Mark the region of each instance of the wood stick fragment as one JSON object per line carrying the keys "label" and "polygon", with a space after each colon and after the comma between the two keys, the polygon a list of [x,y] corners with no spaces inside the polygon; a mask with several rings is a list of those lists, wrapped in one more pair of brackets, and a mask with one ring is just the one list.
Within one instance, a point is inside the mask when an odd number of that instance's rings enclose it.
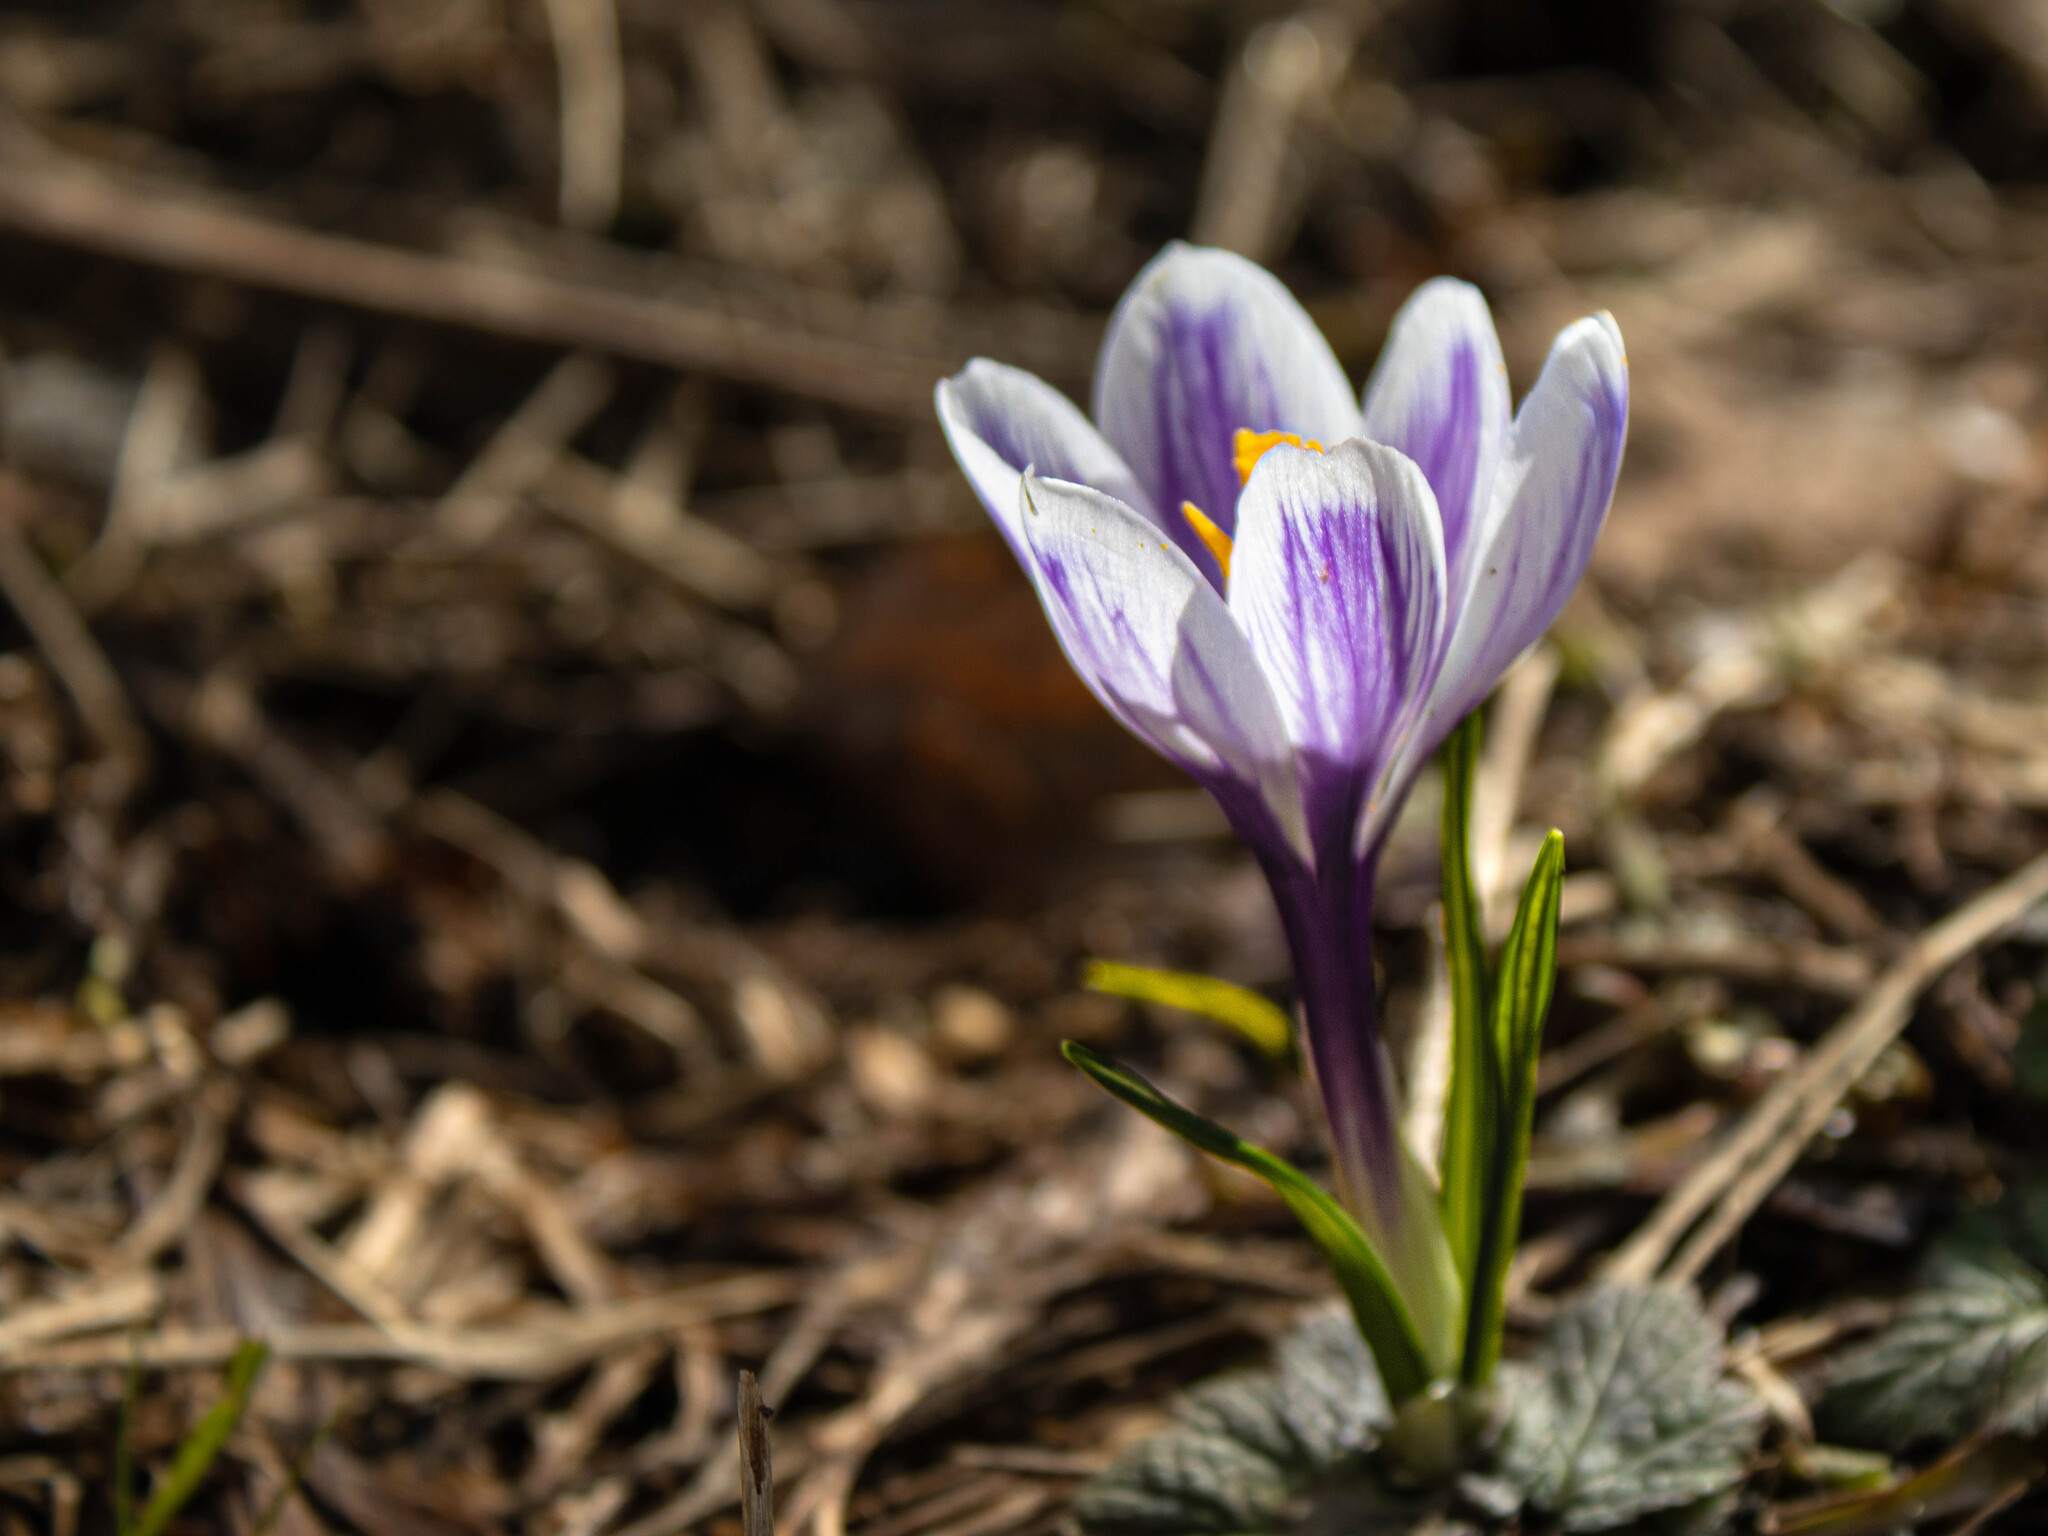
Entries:
{"label": "wood stick fragment", "polygon": [[752,1371],[742,1370],[738,1376],[737,1433],[740,1457],[742,1526],[743,1536],[774,1536],[772,1459],[767,1432],[767,1417],[758,1380]]}
{"label": "wood stick fragment", "polygon": [[[753,1314],[786,1306],[803,1294],[807,1280],[798,1274],[764,1270],[592,1308],[533,1308],[525,1321],[485,1327],[448,1328],[413,1325],[394,1330],[361,1323],[291,1325],[266,1331],[272,1360],[279,1362],[385,1362],[418,1364],[462,1378],[517,1380],[555,1377],[624,1344],[701,1322]],[[0,1374],[37,1370],[94,1370],[124,1366],[133,1352],[145,1369],[219,1368],[247,1336],[238,1328],[166,1329],[133,1341],[126,1335],[73,1339],[68,1335],[134,1321],[154,1310],[158,1292],[151,1276],[124,1277],[83,1297],[25,1307],[0,1324]]]}
{"label": "wood stick fragment", "polygon": [[612,392],[612,370],[602,360],[582,352],[564,357],[499,428],[439,504],[434,517],[438,531],[459,544],[473,546],[485,542],[503,526],[519,498],[543,476],[572,438],[604,407]]}
{"label": "wood stick fragment", "polygon": [[88,733],[101,751],[129,765],[135,783],[147,769],[150,754],[148,740],[131,707],[124,686],[92,632],[64,592],[44,568],[21,531],[20,520],[27,503],[27,490],[10,476],[0,480],[0,588],[70,696]]}
{"label": "wood stick fragment", "polygon": [[1784,809],[1777,796],[1765,791],[1752,791],[1737,803],[1732,818],[1732,831],[1748,857],[1796,902],[1839,938],[1852,943],[1871,943],[1884,937],[1884,924],[1857,890],[1822,867],[1784,822]]}
{"label": "wood stick fragment", "polygon": [[229,1123],[238,1095],[230,1082],[223,1077],[207,1084],[191,1101],[192,1126],[170,1176],[151,1204],[109,1251],[110,1268],[140,1269],[182,1237],[203,1206],[218,1175],[226,1151]]}
{"label": "wood stick fragment", "polygon": [[1634,796],[1664,762],[1698,741],[1719,714],[1764,703],[1783,687],[1788,673],[1832,665],[1866,645],[1872,626],[1898,597],[1904,577],[1895,559],[1869,554],[1779,609],[1750,618],[1737,633],[1702,657],[1675,690],[1632,700],[1610,723],[1594,770],[1596,796],[1602,804],[1618,804]]}
{"label": "wood stick fragment", "polygon": [[192,691],[169,674],[160,674],[162,687],[144,692],[146,701],[172,715],[206,745],[239,763],[255,782],[299,821],[339,879],[356,888],[381,876],[394,852],[382,825],[341,780],[271,725],[248,681],[225,668],[216,668]]}
{"label": "wood stick fragment", "polygon": [[411,819],[421,831],[470,855],[497,872],[525,901],[555,910],[574,931],[600,953],[625,965],[640,962],[648,945],[645,927],[635,911],[594,866],[559,855],[538,840],[468,797],[441,788],[419,798],[411,807]]}
{"label": "wood stick fragment", "polygon": [[1041,1483],[1016,1483],[1004,1478],[992,1491],[997,1495],[980,1510],[954,1521],[920,1528],[918,1536],[997,1536],[1020,1529],[1030,1518],[1043,1510],[1059,1496],[1056,1490]]}
{"label": "wood stick fragment", "polygon": [[1335,11],[1313,11],[1271,22],[1251,34],[1225,82],[1211,132],[1190,238],[1199,244],[1221,246],[1262,262],[1276,255],[1299,212],[1304,179],[1291,164],[1297,119],[1335,84],[1349,64],[1353,41],[1348,27]]}
{"label": "wood stick fragment", "polygon": [[[1603,1269],[1608,1279],[1642,1284],[1659,1275],[1681,1281],[1693,1277],[1766,1198],[1848,1092],[1909,1021],[1915,999],[1949,967],[2048,897],[2048,855],[2041,856],[1923,932],[1795,1071],[1774,1086],[1722,1146],[1669,1195]],[[1675,1258],[1666,1259],[1690,1230],[1692,1234]]]}
{"label": "wood stick fragment", "polygon": [[520,1486],[525,1497],[537,1503],[553,1498],[586,1467],[606,1430],[641,1394],[669,1352],[661,1339],[647,1339],[602,1360],[565,1410],[540,1417],[534,1427],[534,1453]]}
{"label": "wood stick fragment", "polygon": [[433,323],[448,324],[543,344],[588,349],[684,370],[705,371],[870,413],[929,421],[932,387],[948,369],[941,362],[765,322],[670,298],[643,297],[473,261],[412,251],[300,229],[159,181],[119,178],[84,160],[56,151],[17,128],[0,133],[0,227],[110,255]]}
{"label": "wood stick fragment", "polygon": [[612,0],[544,0],[557,66],[559,102],[559,216],[569,228],[600,231],[610,225],[618,208],[624,154],[625,96],[617,14]]}
{"label": "wood stick fragment", "polygon": [[68,570],[65,583],[74,601],[87,612],[95,612],[117,597],[139,571],[146,542],[141,533],[147,503],[177,470],[194,435],[205,400],[198,365],[185,349],[164,345],[153,354],[124,429],[105,516],[94,545]]}
{"label": "wood stick fragment", "polygon": [[1752,985],[1798,987],[1821,995],[1852,999],[1863,994],[1873,982],[1871,958],[1855,949],[1741,933],[1703,935],[1698,933],[1625,931],[1572,934],[1560,941],[1557,964],[1560,971],[1591,963],[1626,969],[1725,976]]}
{"label": "wood stick fragment", "polygon": [[231,1169],[224,1182],[229,1194],[293,1260],[351,1308],[394,1337],[405,1334],[412,1325],[404,1306],[383,1284],[381,1278],[332,1245],[264,1197],[274,1188]]}
{"label": "wood stick fragment", "polygon": [[[0,1367],[23,1351],[77,1334],[137,1323],[155,1312],[162,1298],[156,1276],[144,1270],[132,1270],[61,1297],[18,1305],[0,1323]],[[113,1364],[125,1360],[129,1342],[125,1337],[106,1341],[115,1347]],[[219,1357],[224,1362],[233,1346]]]}
{"label": "wood stick fragment", "polygon": [[727,608],[745,610],[761,606],[781,584],[775,567],[750,545],[714,525],[689,514],[651,488],[609,472],[575,454],[563,453],[534,488],[536,497],[551,512],[696,595]]}

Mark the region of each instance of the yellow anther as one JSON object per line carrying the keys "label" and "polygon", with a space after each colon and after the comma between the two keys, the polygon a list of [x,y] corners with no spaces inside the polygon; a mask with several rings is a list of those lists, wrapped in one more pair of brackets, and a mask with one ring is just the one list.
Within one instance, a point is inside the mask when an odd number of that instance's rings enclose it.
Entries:
{"label": "yellow anther", "polygon": [[1261,457],[1273,447],[1283,443],[1321,453],[1324,449],[1321,443],[1303,438],[1297,434],[1281,431],[1255,432],[1248,429],[1237,429],[1234,438],[1234,460],[1241,484],[1248,482],[1254,468]]}
{"label": "yellow anther", "polygon": [[1229,576],[1234,540],[1191,502],[1183,502],[1181,510],[1183,518],[1219,564],[1225,581]]}

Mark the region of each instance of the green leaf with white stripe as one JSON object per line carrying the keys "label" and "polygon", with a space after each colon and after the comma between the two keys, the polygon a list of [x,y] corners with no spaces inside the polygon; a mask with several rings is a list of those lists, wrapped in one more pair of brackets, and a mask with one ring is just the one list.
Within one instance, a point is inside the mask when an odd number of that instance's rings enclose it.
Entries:
{"label": "green leaf with white stripe", "polygon": [[1526,884],[1503,951],[1494,992],[1489,1043],[1491,1092],[1496,1112],[1462,1373],[1467,1385],[1483,1385],[1491,1376],[1500,1356],[1506,1274],[1518,1237],[1530,1140],[1541,1034],[1553,993],[1564,859],[1562,835],[1554,829],[1545,839]]}

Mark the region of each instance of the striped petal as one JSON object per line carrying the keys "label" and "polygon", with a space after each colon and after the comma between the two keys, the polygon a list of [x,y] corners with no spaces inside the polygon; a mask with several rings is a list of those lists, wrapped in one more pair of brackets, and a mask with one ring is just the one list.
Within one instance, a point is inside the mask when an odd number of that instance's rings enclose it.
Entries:
{"label": "striped petal", "polygon": [[1431,751],[1466,713],[1481,702],[1520,652],[1547,630],[1583,576],[1608,509],[1623,452],[1628,408],[1628,373],[1621,335],[1611,316],[1603,314],[1577,322],[1559,336],[1536,384],[1514,419],[1484,523],[1475,533],[1475,550],[1444,664],[1430,701],[1428,722],[1417,741],[1421,752]]}
{"label": "striped petal", "polygon": [[1506,370],[1498,337],[1483,297],[1471,284],[1439,277],[1423,285],[1401,309],[1363,396],[1363,436],[1398,449],[1418,464],[1435,493],[1442,522],[1451,592],[1461,592],[1471,550],[1470,534],[1486,498],[1509,428],[1510,403]]}
{"label": "striped petal", "polygon": [[1399,451],[1355,439],[1324,453],[1282,446],[1265,454],[1243,491],[1228,601],[1274,694],[1289,737],[1296,746],[1307,821],[1319,861],[1349,856],[1354,827],[1425,697],[1441,657],[1446,608],[1444,552],[1434,497],[1419,468]]}
{"label": "striped petal", "polygon": [[1051,478],[1092,486],[1149,515],[1151,505],[1126,464],[1076,406],[1061,393],[1026,371],[978,358],[958,374],[941,382],[935,391],[938,416],[950,446],[1002,534],[1028,568],[1030,564],[1018,524],[1021,478],[1027,468]]}
{"label": "striped petal", "polygon": [[[1287,431],[1328,444],[1358,435],[1359,413],[1341,367],[1309,316],[1274,276],[1235,254],[1174,243],[1144,269],[1116,307],[1098,364],[1093,397],[1094,419],[1150,495],[1151,504],[1170,517],[1188,501],[1230,534],[1241,484],[1234,461],[1236,431]],[[1174,531],[1175,541],[1216,581],[1216,562],[1190,534]]]}
{"label": "striped petal", "polygon": [[1289,741],[1272,692],[1222,598],[1182,551],[1138,512],[1092,488],[1025,475],[1019,521],[1030,553],[1030,569],[1055,632],[1076,672],[1125,726],[1212,790],[1246,836],[1278,837],[1286,846],[1260,851],[1301,860],[1307,856]]}

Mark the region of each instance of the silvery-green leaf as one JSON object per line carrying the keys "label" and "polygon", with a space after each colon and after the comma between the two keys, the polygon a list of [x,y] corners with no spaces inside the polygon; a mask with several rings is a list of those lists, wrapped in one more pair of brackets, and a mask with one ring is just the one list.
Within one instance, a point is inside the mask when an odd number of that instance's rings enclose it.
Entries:
{"label": "silvery-green leaf", "polygon": [[1279,1523],[1295,1481],[1281,1465],[1253,1447],[1219,1433],[1177,1425],[1136,1445],[1078,1493],[1075,1512],[1088,1532],[1132,1536],[1236,1536],[1273,1531]]}
{"label": "silvery-green leaf", "polygon": [[2048,1426],[2048,1280],[2008,1252],[1948,1250],[1938,1254],[1929,1270],[1927,1287],[1910,1296],[1893,1324],[1865,1345],[1842,1356],[1832,1373],[1822,1414],[1831,1434],[1851,1442],[1902,1450],[1919,1443],[1948,1443],[1982,1427],[2030,1435]]}
{"label": "silvery-green leaf", "polygon": [[1280,1344],[1273,1369],[1228,1376],[1194,1389],[1176,1406],[1173,1426],[1127,1451],[1078,1495],[1075,1508],[1085,1529],[1100,1536],[1260,1536],[1273,1531],[1318,1528],[1339,1516],[1349,1536],[1408,1529],[1415,1512],[1374,1486],[1364,1461],[1389,1419],[1386,1395],[1370,1355],[1346,1310],[1333,1307],[1311,1316]]}
{"label": "silvery-green leaf", "polygon": [[1761,1427],[1761,1408],[1747,1389],[1722,1374],[1720,1334],[1689,1295],[1676,1289],[1608,1286],[1590,1292],[1565,1308],[1534,1355],[1502,1371],[1499,1381],[1507,1412],[1498,1451],[1500,1471],[1520,1488],[1524,1501],[1547,1514],[1566,1532],[1608,1531],[1655,1512],[1680,1510],[1723,1493],[1739,1482]]}
{"label": "silvery-green leaf", "polygon": [[1304,1444],[1288,1414],[1285,1388],[1275,1374],[1260,1372],[1227,1376],[1191,1389],[1177,1409],[1176,1417],[1184,1426],[1199,1433],[1217,1435],[1254,1450],[1291,1475],[1309,1472],[1315,1467],[1310,1447]]}
{"label": "silvery-green leaf", "polygon": [[1332,1306],[1311,1315],[1286,1336],[1276,1353],[1275,1387],[1285,1415],[1311,1466],[1320,1470],[1335,1466],[1371,1450],[1392,1416],[1386,1393],[1372,1358],[1347,1310]]}
{"label": "silvery-green leaf", "polygon": [[1458,1478],[1456,1484],[1459,1495],[1464,1502],[1496,1520],[1505,1521],[1515,1516],[1523,1506],[1523,1491],[1512,1479],[1494,1472],[1468,1471]]}

